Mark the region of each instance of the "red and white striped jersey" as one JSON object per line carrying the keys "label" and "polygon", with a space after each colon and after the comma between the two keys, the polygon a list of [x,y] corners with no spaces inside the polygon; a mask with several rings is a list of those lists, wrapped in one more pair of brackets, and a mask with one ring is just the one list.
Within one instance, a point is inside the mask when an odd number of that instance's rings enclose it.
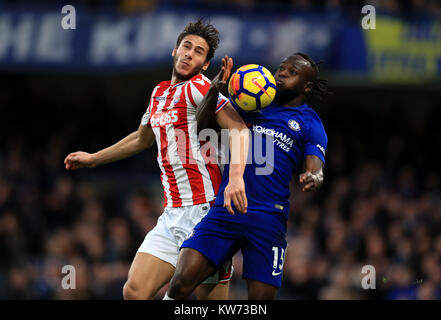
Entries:
{"label": "red and white striped jersey", "polygon": [[[196,110],[210,87],[211,81],[202,74],[198,74],[189,80],[172,85],[170,80],[159,83],[153,90],[147,110],[141,120],[140,124],[150,126],[154,132],[158,148],[157,160],[161,170],[161,179],[164,190],[164,207],[179,207],[200,204],[214,200],[219,188],[221,180],[221,172],[217,163],[209,163],[207,158],[200,151],[201,143],[198,138],[197,131]],[[216,112],[218,112],[227,104],[228,99],[220,93]]]}

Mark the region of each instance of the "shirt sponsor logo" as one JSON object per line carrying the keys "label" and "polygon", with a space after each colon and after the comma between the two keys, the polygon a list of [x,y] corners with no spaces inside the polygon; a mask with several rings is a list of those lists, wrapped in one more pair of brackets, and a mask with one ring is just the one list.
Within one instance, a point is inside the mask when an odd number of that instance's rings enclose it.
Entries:
{"label": "shirt sponsor logo", "polygon": [[293,130],[296,131],[300,131],[301,129],[301,128],[298,122],[294,120],[289,120],[288,123],[289,127]]}
{"label": "shirt sponsor logo", "polygon": [[152,115],[150,121],[152,128],[166,125],[177,122],[178,120],[178,115],[177,117],[178,110],[170,110],[168,111],[163,113],[159,115]]}
{"label": "shirt sponsor logo", "polygon": [[253,126],[252,130],[257,133],[266,134],[264,135],[272,136],[274,139],[274,144],[276,145],[285,151],[288,152],[293,145],[293,139],[282,132],[277,131],[274,129],[270,128],[266,128],[259,125],[253,125]]}

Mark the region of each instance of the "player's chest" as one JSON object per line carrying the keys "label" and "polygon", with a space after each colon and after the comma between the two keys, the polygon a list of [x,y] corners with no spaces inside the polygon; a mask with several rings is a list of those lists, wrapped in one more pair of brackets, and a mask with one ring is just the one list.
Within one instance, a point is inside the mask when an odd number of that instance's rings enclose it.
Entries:
{"label": "player's chest", "polygon": [[273,141],[274,145],[277,149],[288,153],[293,150],[293,148],[300,147],[303,143],[303,124],[300,118],[294,117],[267,116],[263,115],[257,115],[249,118],[247,122],[247,125],[253,133],[254,139],[261,139],[262,137],[269,138]]}
{"label": "player's chest", "polygon": [[181,92],[166,92],[161,95],[154,96],[153,106],[151,111],[150,124],[152,128],[166,127],[166,128],[171,126],[175,127],[179,127],[186,126],[189,120],[195,117],[192,111],[193,110],[189,110],[186,99],[179,93]]}

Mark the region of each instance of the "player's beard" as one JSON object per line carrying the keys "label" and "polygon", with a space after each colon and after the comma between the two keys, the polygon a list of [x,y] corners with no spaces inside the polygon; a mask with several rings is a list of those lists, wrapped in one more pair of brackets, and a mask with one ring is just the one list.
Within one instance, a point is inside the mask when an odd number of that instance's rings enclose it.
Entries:
{"label": "player's beard", "polygon": [[295,99],[301,94],[295,90],[288,90],[284,89],[286,90],[278,90],[275,97],[275,102],[280,105],[284,105],[289,103]]}
{"label": "player's beard", "polygon": [[192,73],[187,76],[181,74],[176,70],[176,66],[178,59],[179,58],[175,55],[173,58],[173,73],[177,80],[182,81],[186,81],[190,79],[197,74],[201,73],[202,67],[198,70],[194,70],[196,71]]}

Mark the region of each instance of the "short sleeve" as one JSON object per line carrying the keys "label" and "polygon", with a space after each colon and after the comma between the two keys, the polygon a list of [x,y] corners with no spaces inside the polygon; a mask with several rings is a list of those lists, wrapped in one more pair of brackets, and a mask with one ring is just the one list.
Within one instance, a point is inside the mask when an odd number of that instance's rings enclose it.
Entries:
{"label": "short sleeve", "polygon": [[143,116],[141,120],[141,125],[150,127],[151,126],[149,122],[150,118],[150,106],[149,106]]}
{"label": "short sleeve", "polygon": [[[186,93],[192,105],[196,108],[201,104],[204,97],[207,93],[211,85],[211,81],[207,78],[200,74],[194,77],[189,81],[186,89],[187,91]],[[216,113],[222,110],[228,102],[228,99],[220,93],[219,94],[216,107]]]}
{"label": "short sleeve", "polygon": [[150,119],[152,106],[153,104],[154,94],[156,91],[156,87],[153,91],[149,101],[149,104],[146,111],[142,117],[141,121],[141,125],[150,127]]}
{"label": "short sleeve", "polygon": [[328,138],[322,123],[319,119],[314,119],[310,124],[305,136],[305,145],[304,156],[310,155],[314,155],[318,157],[325,163],[325,155],[327,146]]}

